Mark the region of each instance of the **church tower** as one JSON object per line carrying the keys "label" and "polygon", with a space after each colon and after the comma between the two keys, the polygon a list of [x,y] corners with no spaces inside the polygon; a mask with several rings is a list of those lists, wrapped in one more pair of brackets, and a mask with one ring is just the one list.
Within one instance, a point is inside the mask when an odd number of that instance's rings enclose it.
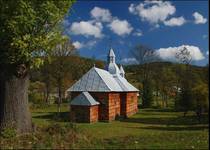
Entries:
{"label": "church tower", "polygon": [[108,64],[107,65],[106,70],[109,71],[110,74],[115,75],[116,75],[120,73],[120,71],[118,67],[115,62],[115,57],[114,50],[111,48],[108,54],[107,61]]}

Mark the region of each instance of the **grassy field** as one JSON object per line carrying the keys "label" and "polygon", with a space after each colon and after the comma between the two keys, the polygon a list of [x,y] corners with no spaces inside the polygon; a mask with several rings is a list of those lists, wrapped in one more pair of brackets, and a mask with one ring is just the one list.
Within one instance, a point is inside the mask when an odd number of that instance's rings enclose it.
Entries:
{"label": "grassy field", "polygon": [[[81,123],[73,124],[75,132],[72,132],[72,128],[63,128],[71,124],[69,121],[68,105],[64,104],[62,107],[62,112],[58,120],[56,116],[56,105],[41,109],[32,109],[32,121],[37,126],[40,131],[32,136],[26,137],[22,137],[22,139],[15,139],[17,138],[3,140],[1,143],[2,148],[52,148],[100,148],[104,149],[111,148],[120,148],[159,149],[208,149],[208,142],[209,138],[208,133],[209,129],[208,116],[203,116],[201,123],[199,124],[196,118],[192,112],[187,115],[187,117],[183,117],[183,113],[179,112],[173,112],[172,110],[144,109],[140,109],[137,114],[129,118],[110,122],[111,123],[100,122],[91,124]],[[10,141],[18,141],[12,144],[11,145]],[[57,123],[57,125],[53,124]]]}
{"label": "grassy field", "polygon": [[[198,149],[208,149],[208,139],[209,141],[208,130],[209,126],[208,121],[208,116],[203,116],[201,124],[198,123],[196,118],[192,112],[187,115],[187,117],[183,117],[183,113],[179,112],[174,112],[170,110],[140,109],[138,113],[130,118],[117,121],[113,121],[109,123],[100,122],[91,124],[87,124],[83,123],[76,124],[77,128],[79,128],[81,132],[88,136],[92,140],[87,144],[82,141],[77,144],[79,145],[73,145],[77,148],[83,148],[87,147],[92,148],[133,148],[152,149],[156,148],[165,149],[189,149],[193,148]],[[47,109],[41,109],[33,110],[33,122],[41,126],[49,124],[55,122],[54,117],[56,113],[56,108],[52,106]],[[61,119],[59,121],[60,124],[68,124],[68,105],[64,105],[62,109]]]}

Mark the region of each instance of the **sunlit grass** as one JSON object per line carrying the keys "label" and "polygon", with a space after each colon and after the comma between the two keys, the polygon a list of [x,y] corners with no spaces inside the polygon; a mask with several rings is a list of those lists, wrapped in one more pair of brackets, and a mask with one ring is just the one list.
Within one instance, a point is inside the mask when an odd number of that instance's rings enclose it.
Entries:
{"label": "sunlit grass", "polygon": [[[78,141],[74,146],[74,148],[137,148],[152,149],[156,148],[165,149],[193,149],[191,148],[200,149],[208,149],[208,138],[209,140],[208,131],[208,116],[206,115],[203,117],[201,123],[199,124],[193,112],[188,113],[187,117],[183,117],[183,112],[174,112],[170,110],[140,109],[137,114],[129,118],[116,121],[113,121],[109,123],[101,122],[89,124],[87,123],[77,123],[76,125],[81,131],[83,133],[89,137],[89,142],[85,141]],[[33,116],[33,122],[38,125],[43,126],[53,123],[53,122],[57,122],[63,125],[69,123],[68,118],[69,111],[69,106],[66,104],[62,106],[62,111],[61,116],[64,117],[59,120],[55,117],[56,113],[56,109],[55,105],[50,107],[43,110],[33,110],[32,114]]]}

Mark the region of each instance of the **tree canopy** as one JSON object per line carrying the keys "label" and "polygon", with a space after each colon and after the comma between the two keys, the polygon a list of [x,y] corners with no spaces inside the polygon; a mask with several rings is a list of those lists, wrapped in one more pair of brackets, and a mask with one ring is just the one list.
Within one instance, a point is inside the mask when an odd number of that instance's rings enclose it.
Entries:
{"label": "tree canopy", "polygon": [[59,26],[63,20],[64,16],[67,15],[69,8],[73,3],[73,0],[58,1],[46,0],[42,1],[36,0],[0,0],[0,39],[1,43],[0,50],[0,65],[15,65],[24,64],[29,67],[34,66],[39,66],[42,60],[36,57],[48,53],[55,45],[63,40],[62,35],[62,31],[58,30]]}

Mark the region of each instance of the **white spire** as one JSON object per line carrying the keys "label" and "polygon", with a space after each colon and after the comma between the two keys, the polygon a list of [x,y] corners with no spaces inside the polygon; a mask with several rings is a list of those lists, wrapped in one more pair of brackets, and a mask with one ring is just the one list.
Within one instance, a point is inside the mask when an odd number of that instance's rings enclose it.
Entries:
{"label": "white spire", "polygon": [[115,57],[114,50],[111,48],[108,55],[108,63],[115,63]]}
{"label": "white spire", "polygon": [[121,64],[120,69],[120,74],[124,79],[125,75],[125,72]]}
{"label": "white spire", "polygon": [[114,50],[111,48],[109,52],[109,57],[115,57]]}
{"label": "white spire", "polygon": [[107,64],[108,62],[107,67],[107,71],[109,71],[109,73],[114,75],[115,74],[119,74],[119,72],[120,72],[118,67],[115,62],[115,56],[114,51],[112,48],[109,50],[108,56],[108,60]]}

